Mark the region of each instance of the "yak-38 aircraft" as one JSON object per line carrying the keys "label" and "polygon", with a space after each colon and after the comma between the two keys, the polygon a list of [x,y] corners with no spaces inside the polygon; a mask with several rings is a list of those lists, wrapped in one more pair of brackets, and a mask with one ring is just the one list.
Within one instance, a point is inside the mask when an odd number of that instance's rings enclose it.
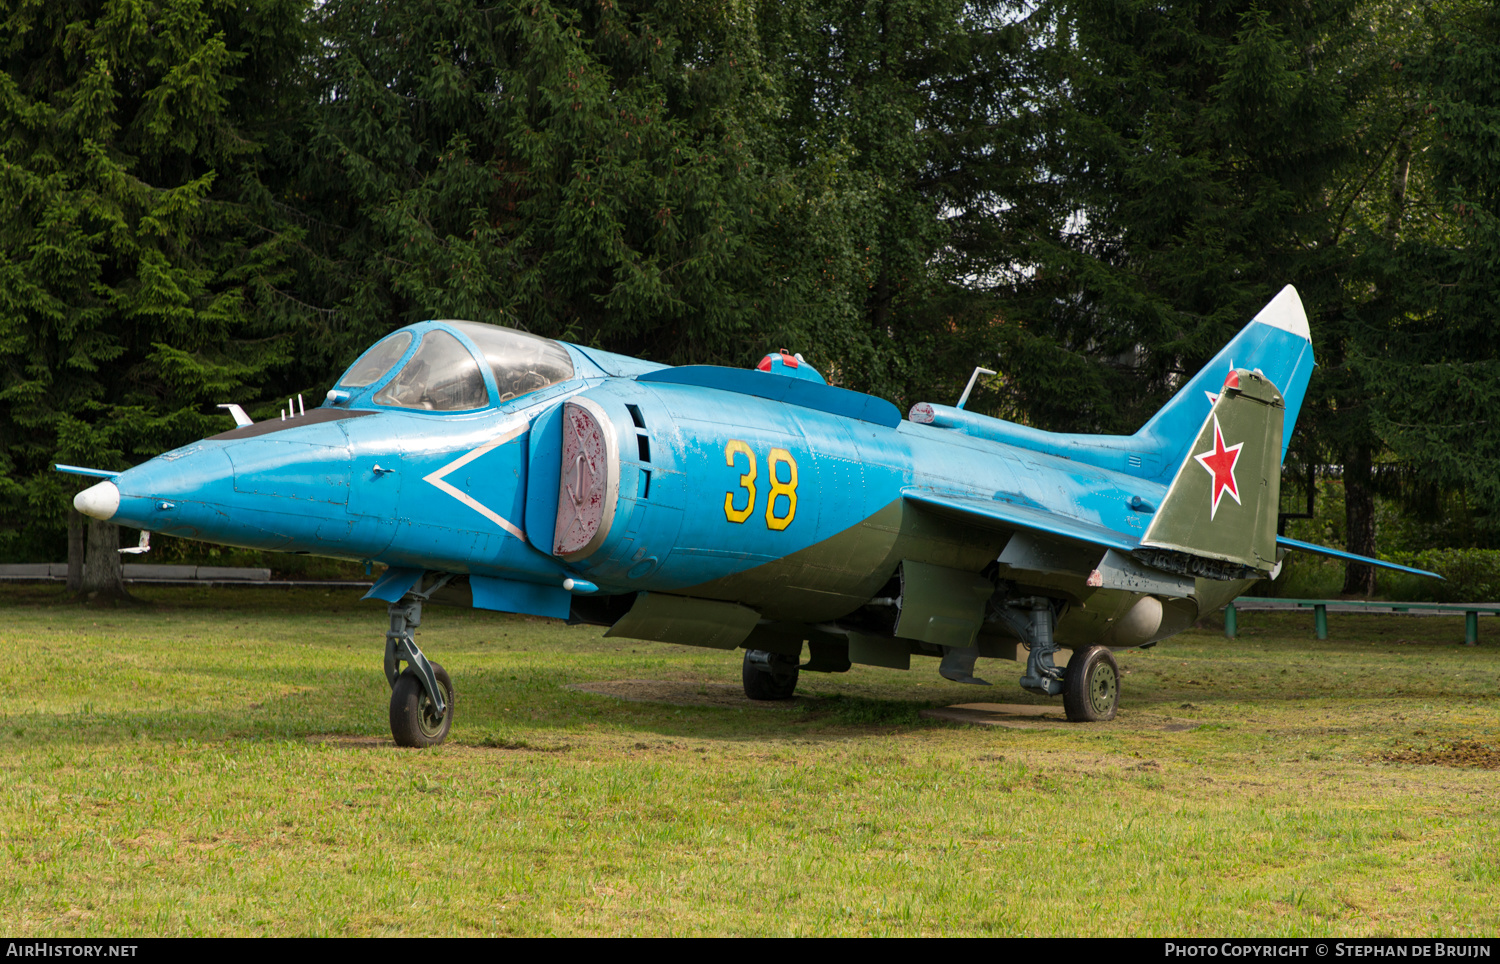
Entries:
{"label": "yak-38 aircraft", "polygon": [[429,599],[608,626],[606,635],[745,651],[742,674],[749,698],[790,699],[801,671],[845,672],[855,663],[908,669],[913,657],[937,657],[944,678],[973,683],[977,657],[1025,660],[1023,688],[1062,698],[1070,721],[1108,720],[1115,715],[1121,682],[1111,648],[1145,645],[1178,633],[1275,570],[1287,548],[1405,568],[1276,536],[1280,467],[1314,364],[1307,319],[1295,290],[1288,286],[1133,436],[1053,434],[940,404],[917,404],[906,418],[886,400],[832,386],[799,357],[776,352],[751,371],[712,366],[670,367],[470,321],[426,321],[397,330],[364,352],[316,408],[253,424],[233,405],[237,427],[120,472],[57,467],[105,479],[75,497],[85,515],[149,531],[225,544],[380,562],[388,567],[366,596],[388,603],[385,661],[393,736],[406,747],[439,744],[451,726],[455,693],[447,671],[421,653],[412,634]]}

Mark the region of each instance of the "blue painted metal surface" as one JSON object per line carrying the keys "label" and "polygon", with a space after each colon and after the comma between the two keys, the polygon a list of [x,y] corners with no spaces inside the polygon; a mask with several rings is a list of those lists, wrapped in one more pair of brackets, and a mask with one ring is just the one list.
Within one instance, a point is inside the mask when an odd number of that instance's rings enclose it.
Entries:
{"label": "blue painted metal surface", "polygon": [[[1070,544],[1133,551],[1191,449],[1231,365],[1262,369],[1286,397],[1285,438],[1289,438],[1314,361],[1299,303],[1291,313],[1285,291],[1134,436],[1102,437],[1048,433],[940,405],[918,405],[906,421],[889,402],[786,372],[667,366],[525,336],[509,369],[493,368],[472,328],[435,320],[409,326],[373,347],[341,379],[322,408],[269,425],[248,426],[177,449],[120,474],[96,472],[119,490],[113,520],[130,526],[233,545],[378,561],[391,567],[370,595],[398,599],[423,571],[467,574],[476,606],[551,616],[568,615],[567,581],[587,593],[696,592],[739,602],[731,581],[831,542],[861,526],[879,534],[876,516],[904,505],[977,531],[1027,531]],[[815,561],[779,577],[797,599],[825,600],[827,613],[862,606],[896,560],[871,557]],[[582,518],[607,503],[594,547],[582,556],[557,551],[560,519]],[[451,340],[461,347],[465,377],[416,370]]]}
{"label": "blue painted metal surface", "polygon": [[[1290,549],[1356,562],[1369,562],[1366,557],[1286,537],[1278,536],[1277,545]],[[1442,579],[1440,574],[1394,563],[1381,561],[1381,567],[1413,574]]]}
{"label": "blue painted metal surface", "polygon": [[1133,436],[1118,436],[1051,433],[941,405],[922,404],[913,409],[912,419],[939,427],[1143,478],[1167,481],[1182,463],[1229,371],[1234,367],[1259,368],[1285,395],[1282,459],[1290,440],[1314,364],[1311,344],[1302,333],[1254,321],[1244,328]]}
{"label": "blue painted metal surface", "polygon": [[53,470],[67,474],[73,474],[106,479],[115,479],[120,473],[116,471],[96,469],[56,463]]}
{"label": "blue painted metal surface", "polygon": [[470,578],[474,607],[505,612],[518,612],[564,619],[568,617],[571,603],[571,593],[561,585],[549,586],[529,582],[475,575]]}
{"label": "blue painted metal surface", "polygon": [[405,595],[418,581],[422,576],[424,571],[420,569],[392,567],[387,569],[362,598],[367,599],[377,599],[389,602],[395,602]]}
{"label": "blue painted metal surface", "polygon": [[759,397],[820,411],[837,416],[862,420],[893,428],[902,420],[899,410],[888,401],[798,376],[763,377],[766,373],[713,366],[685,366],[658,370],[637,376],[639,382],[687,385]]}

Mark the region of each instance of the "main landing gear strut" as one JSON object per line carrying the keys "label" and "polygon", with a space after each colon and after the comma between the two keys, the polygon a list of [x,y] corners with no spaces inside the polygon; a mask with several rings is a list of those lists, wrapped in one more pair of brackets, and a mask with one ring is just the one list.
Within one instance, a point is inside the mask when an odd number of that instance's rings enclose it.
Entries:
{"label": "main landing gear strut", "polygon": [[1094,645],[1074,650],[1065,669],[1055,666],[1054,657],[1059,648],[1054,637],[1056,613],[1050,600],[1043,597],[1029,597],[1012,601],[1001,614],[1022,639],[1029,650],[1025,675],[1020,680],[1020,685],[1029,691],[1048,696],[1063,695],[1066,718],[1074,722],[1111,721],[1116,715],[1120,690],[1118,665],[1107,647]]}
{"label": "main landing gear strut", "polygon": [[742,680],[745,694],[750,700],[765,701],[789,700],[793,698],[799,677],[800,661],[798,657],[787,656],[760,650],[746,650],[742,667]]}
{"label": "main landing gear strut", "polygon": [[[422,603],[451,579],[451,575],[442,578],[426,592],[410,591],[400,600],[389,604],[390,629],[387,633],[384,663],[385,673],[392,688],[390,707],[390,726],[396,745],[408,747],[428,747],[442,743],[448,734],[453,720],[455,698],[451,679],[442,666],[427,659],[414,640],[414,630],[420,625]],[[408,664],[404,671],[399,668],[402,662]]]}

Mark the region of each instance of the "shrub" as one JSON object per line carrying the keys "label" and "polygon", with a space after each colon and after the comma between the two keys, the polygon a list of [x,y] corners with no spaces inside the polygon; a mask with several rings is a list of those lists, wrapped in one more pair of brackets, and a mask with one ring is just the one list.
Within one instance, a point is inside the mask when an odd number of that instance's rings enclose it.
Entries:
{"label": "shrub", "polygon": [[1440,580],[1384,570],[1379,574],[1379,594],[1387,598],[1416,601],[1455,602],[1479,602],[1500,600],[1500,550],[1478,549],[1431,549],[1418,552],[1392,553],[1385,558],[1397,563],[1439,573],[1444,579]]}

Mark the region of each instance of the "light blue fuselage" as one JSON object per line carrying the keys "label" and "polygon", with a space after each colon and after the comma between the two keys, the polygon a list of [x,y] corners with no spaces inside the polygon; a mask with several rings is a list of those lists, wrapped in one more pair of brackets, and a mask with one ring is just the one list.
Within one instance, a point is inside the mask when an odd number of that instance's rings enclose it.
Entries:
{"label": "light blue fuselage", "polygon": [[[603,594],[642,590],[676,592],[753,570],[845,533],[909,494],[926,492],[1038,509],[1137,542],[1203,419],[1231,361],[1255,360],[1278,385],[1305,385],[1312,358],[1305,341],[1275,327],[1251,324],[1136,436],[1060,436],[932,405],[930,425],[902,419],[888,403],[821,385],[797,386],[787,401],[746,393],[786,376],[726,369],[672,369],[568,345],[574,378],[502,403],[494,376],[484,372],[491,405],[476,411],[440,413],[379,406],[373,400],[384,380],[293,418],[241,428],[171,451],[116,477],[121,502],[113,521],[168,534],[245,547],[376,561],[394,568],[466,573],[476,578],[475,605],[566,616],[568,576],[590,582]],[[614,508],[606,536],[585,558],[564,559],[552,553],[559,498],[568,499],[560,423],[563,402],[582,397],[606,414],[618,455]],[[850,566],[847,608],[856,608],[861,590]],[[444,323],[426,322],[410,328],[417,340]],[[1295,419],[1300,397],[1287,399],[1288,423]]]}

